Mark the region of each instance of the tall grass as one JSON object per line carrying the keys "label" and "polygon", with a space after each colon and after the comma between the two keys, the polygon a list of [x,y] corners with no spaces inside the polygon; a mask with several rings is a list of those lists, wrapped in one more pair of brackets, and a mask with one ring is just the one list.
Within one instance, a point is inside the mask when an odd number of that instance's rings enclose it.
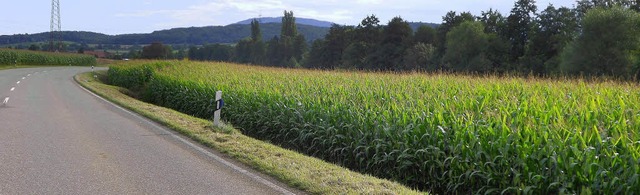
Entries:
{"label": "tall grass", "polygon": [[0,49],[0,66],[17,65],[61,65],[88,66],[96,64],[96,58],[92,56],[88,55],[77,54],[63,53],[41,52],[24,50]]}
{"label": "tall grass", "polygon": [[144,90],[148,101],[199,117],[210,118],[214,109],[215,90],[222,90],[226,105],[223,111],[223,119],[242,129],[243,133],[312,155],[362,172],[402,182],[409,186],[440,193],[592,193],[603,194],[640,192],[639,170],[640,156],[640,91],[636,84],[608,82],[586,82],[578,80],[546,80],[445,75],[362,73],[278,69],[221,63],[169,62],[132,62],[131,64],[111,67],[108,73],[112,83]]}

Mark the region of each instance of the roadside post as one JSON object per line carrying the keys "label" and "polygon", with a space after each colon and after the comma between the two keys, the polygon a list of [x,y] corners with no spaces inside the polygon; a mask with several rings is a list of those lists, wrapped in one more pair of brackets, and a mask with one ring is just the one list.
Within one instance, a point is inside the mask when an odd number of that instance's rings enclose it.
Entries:
{"label": "roadside post", "polygon": [[222,99],[222,91],[216,91],[215,98],[215,105],[214,118],[213,125],[217,127],[221,126],[220,125],[220,122],[221,110],[224,105],[224,101]]}

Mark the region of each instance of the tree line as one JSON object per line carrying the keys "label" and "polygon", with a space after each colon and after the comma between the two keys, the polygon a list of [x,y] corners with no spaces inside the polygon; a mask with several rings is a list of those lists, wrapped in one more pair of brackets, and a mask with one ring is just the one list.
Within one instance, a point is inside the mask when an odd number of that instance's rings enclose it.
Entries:
{"label": "tree line", "polygon": [[[531,74],[539,76],[572,74],[576,75],[609,76],[624,78],[636,78],[640,76],[640,1],[632,0],[579,0],[573,8],[563,7],[557,8],[551,4],[540,12],[534,0],[517,0],[509,15],[490,9],[478,15],[462,12],[449,11],[443,18],[442,24],[435,28],[428,26],[421,26],[414,32],[408,22],[399,17],[392,18],[386,25],[381,25],[379,19],[374,15],[367,16],[358,26],[333,25],[324,39],[318,39],[309,44],[305,41],[305,37],[296,32],[295,18],[292,12],[285,11],[280,36],[275,36],[267,42],[262,40],[259,21],[254,20],[251,25],[251,36],[240,41],[234,46],[219,45],[189,49],[189,58],[197,60],[214,60],[284,67],[302,67],[316,69],[348,69],[382,71],[436,71],[474,73],[482,74],[489,73]],[[202,50],[208,50],[200,55],[196,54]]]}

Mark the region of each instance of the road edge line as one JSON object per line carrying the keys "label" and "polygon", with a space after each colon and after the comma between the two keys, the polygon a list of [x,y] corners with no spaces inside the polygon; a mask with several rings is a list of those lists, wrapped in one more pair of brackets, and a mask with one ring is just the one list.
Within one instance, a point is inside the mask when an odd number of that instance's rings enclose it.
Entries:
{"label": "road edge line", "polygon": [[142,116],[134,112],[124,108],[96,94],[79,83],[76,79],[74,74],[73,79],[75,84],[82,89],[95,97],[124,112],[130,115],[135,117],[140,120],[155,128],[166,132],[173,138],[192,148],[206,156],[215,160],[231,168],[236,171],[249,177],[283,194],[292,195],[296,194],[264,178],[234,164],[226,160],[221,157],[210,152],[205,148],[199,145],[195,144],[188,140],[178,135],[176,135],[175,131],[171,130],[167,127],[163,126],[152,120]]}

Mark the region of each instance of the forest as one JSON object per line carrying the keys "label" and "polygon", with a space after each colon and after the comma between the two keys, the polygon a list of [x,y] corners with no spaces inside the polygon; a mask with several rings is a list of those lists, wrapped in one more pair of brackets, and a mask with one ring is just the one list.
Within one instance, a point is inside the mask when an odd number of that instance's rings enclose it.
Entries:
{"label": "forest", "polygon": [[196,60],[232,61],[242,63],[283,67],[301,67],[315,69],[348,69],[352,70],[450,72],[481,74],[511,74],[545,76],[563,75],[604,76],[623,79],[636,79],[640,74],[640,1],[620,0],[578,0],[573,8],[549,6],[543,9],[537,8],[535,0],[517,0],[509,14],[504,14],[492,9],[483,12],[479,15],[463,12],[450,11],[443,18],[442,24],[436,27],[424,25],[414,31],[408,22],[397,16],[383,26],[375,15],[368,16],[357,26],[333,25],[324,38],[308,43],[303,35],[297,32],[293,12],[285,12],[280,36],[275,36],[267,41],[263,40],[259,21],[253,21],[251,25],[251,36],[243,39],[234,46],[215,45],[199,48],[191,48],[188,58]]}

